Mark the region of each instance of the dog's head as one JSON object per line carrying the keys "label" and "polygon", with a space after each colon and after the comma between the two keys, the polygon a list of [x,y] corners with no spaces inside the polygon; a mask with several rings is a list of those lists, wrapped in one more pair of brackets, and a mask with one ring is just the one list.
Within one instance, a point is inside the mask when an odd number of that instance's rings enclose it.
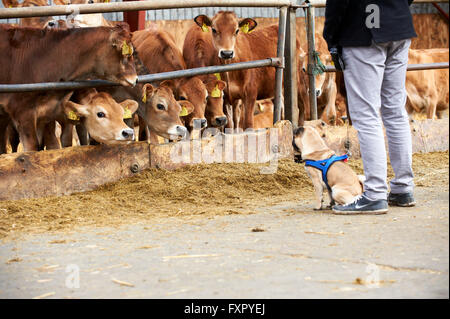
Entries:
{"label": "dog's head", "polygon": [[293,135],[293,147],[296,154],[296,158],[307,158],[309,154],[329,150],[328,146],[325,143],[318,131],[314,127],[310,126],[301,126],[294,130]]}

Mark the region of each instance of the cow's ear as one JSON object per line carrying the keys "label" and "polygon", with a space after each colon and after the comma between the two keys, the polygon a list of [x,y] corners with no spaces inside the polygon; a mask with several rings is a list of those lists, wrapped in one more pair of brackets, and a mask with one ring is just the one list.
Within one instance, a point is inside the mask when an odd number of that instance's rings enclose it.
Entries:
{"label": "cow's ear", "polygon": [[127,99],[118,104],[120,104],[124,110],[124,118],[131,118],[131,115],[135,113],[137,110],[139,105],[136,101],[129,99]]}
{"label": "cow's ear", "polygon": [[164,81],[160,83],[160,87],[164,87],[168,88],[173,91],[174,93],[176,89],[176,85],[175,82],[172,80],[164,80]]}
{"label": "cow's ear", "polygon": [[208,91],[208,92],[212,92],[213,90],[217,88],[218,90],[222,91],[225,89],[226,85],[227,84],[223,81],[219,80],[212,80],[208,82],[205,85]]}
{"label": "cow's ear", "polygon": [[147,83],[143,86],[142,91],[142,102],[146,103],[150,98],[152,95],[154,91],[154,87],[149,83]]}
{"label": "cow's ear", "polygon": [[89,106],[84,105],[75,103],[71,101],[68,101],[64,103],[64,112],[69,120],[77,121],[80,120],[80,117],[84,117],[89,115]]}
{"label": "cow's ear", "polygon": [[182,100],[180,101],[176,101],[180,104],[181,108],[181,111],[179,115],[181,117],[186,116],[190,114],[194,111],[194,105],[190,102],[186,100]]}
{"label": "cow's ear", "polygon": [[254,20],[250,18],[245,18],[239,22],[239,27],[242,31],[244,33],[248,33],[252,31],[256,28],[257,24],[258,23]]}
{"label": "cow's ear", "polygon": [[211,26],[211,21],[208,16],[204,15],[199,15],[195,17],[194,20],[197,25],[202,28],[205,26]]}
{"label": "cow's ear", "polygon": [[216,81],[216,85],[219,89],[219,90],[223,91],[225,89],[226,85],[226,83],[224,81],[218,80]]}
{"label": "cow's ear", "polygon": [[9,8],[18,7],[19,5],[19,4],[18,0],[2,0],[2,2],[5,8]]}

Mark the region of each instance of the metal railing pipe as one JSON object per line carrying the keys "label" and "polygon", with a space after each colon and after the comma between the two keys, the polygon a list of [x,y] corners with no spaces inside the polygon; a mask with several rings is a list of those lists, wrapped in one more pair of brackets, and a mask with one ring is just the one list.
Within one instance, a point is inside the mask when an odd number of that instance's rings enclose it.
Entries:
{"label": "metal railing pipe", "polygon": [[[281,106],[283,99],[282,95],[283,93],[283,74],[284,62],[282,66],[277,67],[275,77],[275,88],[274,111],[273,122],[275,123],[281,119]],[[278,33],[277,56],[279,60],[284,61],[285,46],[286,40],[286,21],[287,17],[288,7],[282,7],[279,12],[279,24]]]}
{"label": "metal railing pipe", "polygon": [[[310,0],[308,1],[310,5],[317,8],[324,7],[325,7],[326,3],[326,0]],[[414,3],[432,3],[436,2],[441,3],[447,3],[450,1],[448,0],[415,0]]]}
{"label": "metal railing pipe", "polygon": [[0,9],[0,18],[20,18],[29,17],[52,16],[69,15],[74,13],[78,14],[101,13],[145,10],[168,9],[185,8],[208,7],[281,7],[290,5],[290,0],[223,0],[219,1],[215,0],[153,0],[151,1],[134,1],[107,3],[81,4],[79,5],[61,5],[33,7],[11,8]]}
{"label": "metal railing pipe", "polygon": [[[279,67],[283,65],[282,59],[276,58],[269,58],[267,59],[236,63],[219,66],[212,66],[161,73],[144,75],[138,76],[138,83],[144,83],[160,81],[185,77],[189,77],[199,75],[218,73],[247,69],[263,67]],[[68,90],[81,89],[93,87],[120,86],[117,83],[103,80],[88,80],[86,81],[58,82],[51,82],[24,84],[0,84],[0,93],[34,92],[38,91],[61,90]]]}
{"label": "metal railing pipe", "polygon": [[316,88],[315,81],[315,74],[314,74],[316,67],[315,55],[314,54],[316,46],[315,45],[315,20],[314,7],[308,6],[306,9],[307,36],[308,50],[308,66],[309,90],[309,100],[311,115],[311,120],[317,120],[318,117],[317,106]]}

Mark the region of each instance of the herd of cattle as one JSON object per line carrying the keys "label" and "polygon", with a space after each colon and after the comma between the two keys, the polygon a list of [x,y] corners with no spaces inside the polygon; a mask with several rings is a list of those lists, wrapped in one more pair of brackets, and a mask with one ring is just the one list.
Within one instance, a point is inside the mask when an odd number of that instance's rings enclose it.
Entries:
{"label": "herd of cattle", "polygon": [[[55,20],[50,17],[21,19],[19,25],[0,24],[0,84],[12,84],[103,79],[122,84],[116,87],[70,91],[56,91],[17,93],[0,93],[0,154],[6,153],[8,143],[16,152],[20,141],[25,151],[29,151],[72,146],[75,126],[80,144],[128,142],[136,139],[133,127],[139,127],[139,139],[158,143],[158,136],[174,141],[196,128],[212,127],[242,129],[271,127],[273,120],[273,99],[275,88],[275,69],[268,67],[165,81],[149,84],[136,84],[137,74],[150,74],[199,67],[263,59],[276,56],[278,25],[257,28],[257,22],[252,18],[238,19],[234,13],[221,11],[212,18],[202,15],[196,17],[187,33],[182,47],[177,47],[172,35],[152,24],[149,28],[131,33],[126,23],[105,20],[102,14],[78,15],[70,20]],[[407,76],[408,113],[426,113],[428,118],[441,117],[449,102],[449,70],[409,72]],[[318,114],[327,124],[341,124],[346,112],[342,77],[333,73],[324,73],[316,77],[316,95],[318,99]],[[310,119],[310,112],[306,71],[308,63],[304,41],[297,38],[299,122]],[[410,64],[448,61],[449,49],[410,50]],[[1,0],[6,7],[35,6],[47,5],[47,0],[25,0],[20,4],[15,0]],[[325,41],[317,34],[317,49],[323,62],[329,65],[331,61]],[[104,2],[109,0],[53,0],[56,5]],[[60,138],[56,132],[57,122],[61,131]]]}

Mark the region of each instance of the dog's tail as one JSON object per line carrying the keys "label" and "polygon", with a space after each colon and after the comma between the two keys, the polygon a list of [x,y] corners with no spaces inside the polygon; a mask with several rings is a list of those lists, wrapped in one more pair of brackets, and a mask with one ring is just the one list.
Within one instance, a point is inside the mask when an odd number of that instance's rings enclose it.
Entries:
{"label": "dog's tail", "polygon": [[357,175],[359,182],[363,191],[364,191],[364,183],[366,179],[364,175]]}

